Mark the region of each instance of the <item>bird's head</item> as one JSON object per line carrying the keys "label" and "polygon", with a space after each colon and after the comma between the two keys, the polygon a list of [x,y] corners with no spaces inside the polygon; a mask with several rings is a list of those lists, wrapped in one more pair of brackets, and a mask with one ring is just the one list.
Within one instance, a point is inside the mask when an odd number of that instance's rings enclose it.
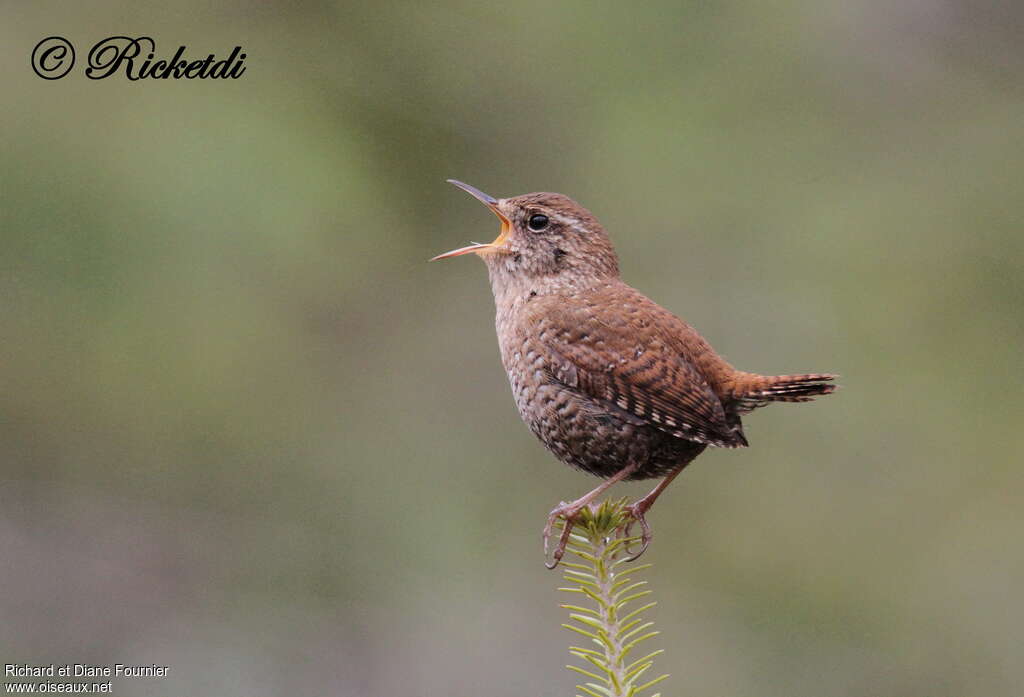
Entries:
{"label": "bird's head", "polygon": [[493,276],[533,281],[544,279],[554,281],[574,282],[599,280],[618,276],[618,260],[609,238],[601,225],[589,211],[564,195],[555,193],[531,193],[509,198],[496,199],[471,186],[455,180],[448,180],[486,205],[501,221],[500,233],[494,241],[486,244],[476,243],[434,257],[432,261],[471,253],[483,258]]}

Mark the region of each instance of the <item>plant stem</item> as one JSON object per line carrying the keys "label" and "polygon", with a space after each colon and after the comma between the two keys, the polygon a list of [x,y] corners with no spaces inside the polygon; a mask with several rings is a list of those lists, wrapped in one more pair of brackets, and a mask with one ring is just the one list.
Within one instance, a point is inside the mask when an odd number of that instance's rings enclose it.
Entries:
{"label": "plant stem", "polygon": [[621,557],[630,544],[637,542],[637,538],[626,538],[621,535],[629,514],[625,511],[626,499],[595,504],[581,512],[567,549],[579,558],[580,562],[564,562],[564,578],[577,586],[559,589],[579,594],[594,604],[590,607],[563,604],[576,624],[562,625],[589,639],[599,650],[573,646],[569,653],[585,662],[585,667],[570,665],[566,667],[590,679],[576,688],[589,697],[634,697],[668,677],[663,675],[643,683],[640,678],[653,666],[653,658],[663,652],[659,649],[631,662],[627,658],[639,643],[657,635],[657,631],[648,631],[653,623],[645,621],[639,616],[657,604],[651,601],[634,610],[625,611],[627,604],[651,594],[644,588],[648,582],[632,580],[638,573],[651,568],[650,564],[627,564]]}

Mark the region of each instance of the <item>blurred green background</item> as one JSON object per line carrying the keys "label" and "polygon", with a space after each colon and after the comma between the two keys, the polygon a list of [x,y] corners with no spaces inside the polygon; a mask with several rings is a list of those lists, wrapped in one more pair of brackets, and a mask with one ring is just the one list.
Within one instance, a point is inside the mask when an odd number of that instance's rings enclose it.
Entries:
{"label": "blurred green background", "polygon": [[[485,268],[472,258],[427,265],[430,255],[496,234],[494,217],[443,179],[455,176],[500,197],[544,189],[571,194],[604,221],[619,249],[625,279],[691,322],[735,365],[758,372],[838,371],[845,389],[810,406],[777,405],[747,418],[748,450],[707,452],[675,483],[651,514],[659,626],[670,695],[996,696],[1024,694],[1022,343],[1024,339],[1024,10],[1020,4],[950,0],[757,3],[182,2],[5,2],[0,10],[0,69],[6,90],[0,114],[0,322],[0,652],[5,662],[152,663],[171,666],[168,679],[114,682],[120,695],[573,695],[555,575],[543,569],[539,533],[549,508],[597,483],[553,460],[519,421],[498,358]],[[247,51],[241,80],[90,81],[81,73],[89,45],[114,34],[154,36],[160,57]],[[33,45],[56,33],[78,46],[78,67],[61,81],[41,81],[28,65]]]}

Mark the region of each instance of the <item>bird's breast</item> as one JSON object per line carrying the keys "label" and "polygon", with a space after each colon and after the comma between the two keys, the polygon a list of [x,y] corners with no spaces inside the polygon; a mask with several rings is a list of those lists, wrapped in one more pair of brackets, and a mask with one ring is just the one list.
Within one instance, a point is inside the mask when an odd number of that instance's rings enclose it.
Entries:
{"label": "bird's breast", "polygon": [[633,478],[659,477],[700,450],[702,446],[668,437],[654,429],[638,423],[622,412],[594,400],[577,388],[576,366],[550,348],[550,332],[571,332],[571,328],[560,328],[548,313],[542,313],[549,321],[536,321],[536,311],[528,306],[531,300],[524,299],[518,303],[509,303],[497,310],[496,325],[502,360],[518,412],[530,430],[558,459],[578,469],[603,477],[609,477],[630,462],[639,462],[643,467]]}

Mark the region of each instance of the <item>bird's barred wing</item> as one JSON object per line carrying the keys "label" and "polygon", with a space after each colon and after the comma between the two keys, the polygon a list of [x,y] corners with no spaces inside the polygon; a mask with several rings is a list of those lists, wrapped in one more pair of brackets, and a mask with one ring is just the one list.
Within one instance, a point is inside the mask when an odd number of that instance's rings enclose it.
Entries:
{"label": "bird's barred wing", "polygon": [[548,306],[529,313],[530,330],[541,342],[550,358],[549,373],[558,381],[581,392],[612,411],[620,410],[636,420],[676,437],[722,447],[737,447],[746,444],[742,435],[728,422],[721,402],[699,371],[665,339],[662,332],[640,313],[594,312],[587,308],[567,304]]}

